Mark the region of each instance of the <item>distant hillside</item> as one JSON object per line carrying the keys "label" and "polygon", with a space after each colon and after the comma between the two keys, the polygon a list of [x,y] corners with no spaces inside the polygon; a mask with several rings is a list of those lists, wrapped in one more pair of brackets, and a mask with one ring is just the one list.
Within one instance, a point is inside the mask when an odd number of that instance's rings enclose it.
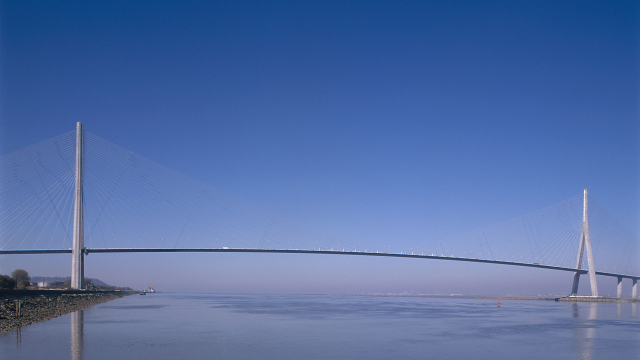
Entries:
{"label": "distant hillside", "polygon": [[[31,282],[41,282],[47,280],[45,281],[63,282],[70,279],[70,277],[50,277],[36,276],[32,276],[31,278]],[[86,279],[90,279],[92,283],[97,285],[104,286],[112,286],[98,279],[90,278]]]}

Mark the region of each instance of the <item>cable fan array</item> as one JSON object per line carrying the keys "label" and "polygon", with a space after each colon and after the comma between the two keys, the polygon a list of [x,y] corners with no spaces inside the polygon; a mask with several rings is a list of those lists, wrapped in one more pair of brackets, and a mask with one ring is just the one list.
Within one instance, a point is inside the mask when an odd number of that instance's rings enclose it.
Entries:
{"label": "cable fan array", "polygon": [[423,248],[414,250],[425,254],[454,257],[505,261],[566,267],[571,268],[575,266],[582,225],[582,196],[576,196],[545,208],[511,219],[507,221],[457,236],[433,242],[427,242]]}
{"label": "cable fan array", "polygon": [[264,210],[115,145],[90,133],[86,133],[84,145],[85,163],[84,167],[85,175],[84,197],[85,209],[85,247],[124,248],[217,248],[310,249],[353,248],[348,244],[338,240],[334,237],[296,223],[271,212]]}
{"label": "cable fan array", "polygon": [[[413,248],[413,252],[431,255],[489,260],[495,260],[573,268],[576,266],[582,230],[583,210],[583,195],[579,195],[539,210],[494,225],[442,240],[427,242],[421,247]],[[639,274],[640,255],[638,238],[628,231],[594,200],[590,196],[589,203],[589,220],[590,236],[595,256],[595,264],[598,271],[626,274]],[[582,268],[586,268],[586,261],[582,261]]]}
{"label": "cable fan array", "polygon": [[70,248],[72,243],[72,223],[75,171],[75,130],[40,143],[0,156],[0,249],[31,249]]}
{"label": "cable fan array", "polygon": [[[171,248],[207,249],[220,248],[327,250],[354,251],[353,245],[255,206],[120,147],[85,131],[83,148],[85,247],[90,248],[136,248],[140,249]],[[67,249],[71,247],[75,169],[75,130],[54,138],[0,157],[0,250]],[[538,264],[571,268],[575,267],[582,228],[583,197],[579,195],[550,206],[489,227],[439,241],[427,241],[410,251],[417,254]],[[638,238],[628,231],[594,200],[590,198],[590,229],[597,270],[630,274],[639,272]]]}

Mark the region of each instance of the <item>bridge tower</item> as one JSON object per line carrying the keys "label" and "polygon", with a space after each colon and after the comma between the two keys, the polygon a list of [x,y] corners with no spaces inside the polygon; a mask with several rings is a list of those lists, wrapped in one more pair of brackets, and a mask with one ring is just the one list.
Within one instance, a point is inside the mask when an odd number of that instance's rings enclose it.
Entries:
{"label": "bridge tower", "polygon": [[71,288],[76,289],[84,289],[84,232],[83,209],[83,124],[77,121],[76,136],[76,169],[75,184],[74,215],[73,239],[72,258]]}
{"label": "bridge tower", "polygon": [[[593,253],[589,234],[588,211],[588,189],[584,189],[583,221],[581,237],[576,265],[576,269],[580,269],[582,264],[583,254],[586,245],[588,265],[588,272],[590,279],[591,291],[593,297],[597,297],[598,293],[596,279],[595,269]],[[576,296],[578,291],[580,272],[575,272],[571,296]]]}

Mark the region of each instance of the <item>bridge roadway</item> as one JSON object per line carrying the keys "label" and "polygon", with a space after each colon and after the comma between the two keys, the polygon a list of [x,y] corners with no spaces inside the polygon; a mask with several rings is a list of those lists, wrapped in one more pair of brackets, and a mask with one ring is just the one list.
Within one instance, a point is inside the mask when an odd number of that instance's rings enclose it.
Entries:
{"label": "bridge roadway", "polygon": [[[452,257],[433,255],[394,253],[351,251],[323,250],[298,250],[276,249],[251,249],[233,248],[229,249],[211,248],[190,249],[184,248],[122,248],[124,249],[115,248],[93,249],[85,248],[83,252],[87,255],[91,253],[172,253],[207,252],[250,253],[271,253],[294,254],[318,254],[341,255],[366,256],[391,257],[446,260],[472,262],[496,264],[538,268],[565,271],[583,274],[587,274],[588,270],[529,263],[468,258]],[[0,255],[9,254],[39,254],[72,253],[72,249],[59,249],[57,250],[0,250]],[[619,278],[626,278],[636,280],[640,279],[640,276],[610,273],[606,272],[596,271],[596,275],[607,276]]]}

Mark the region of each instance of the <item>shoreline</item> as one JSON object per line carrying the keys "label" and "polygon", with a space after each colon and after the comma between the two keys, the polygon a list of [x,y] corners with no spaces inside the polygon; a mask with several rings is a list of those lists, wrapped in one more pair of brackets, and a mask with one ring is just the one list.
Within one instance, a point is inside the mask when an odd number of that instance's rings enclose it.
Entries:
{"label": "shoreline", "polygon": [[0,333],[8,332],[17,328],[52,319],[65,314],[81,310],[94,305],[137,293],[138,292],[109,291],[56,290],[0,290]]}

